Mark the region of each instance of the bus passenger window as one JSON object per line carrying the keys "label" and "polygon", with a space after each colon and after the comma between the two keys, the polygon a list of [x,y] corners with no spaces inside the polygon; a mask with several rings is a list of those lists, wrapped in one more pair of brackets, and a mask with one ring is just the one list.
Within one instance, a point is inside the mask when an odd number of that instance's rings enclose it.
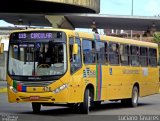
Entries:
{"label": "bus passenger window", "polygon": [[149,65],[152,66],[157,66],[157,50],[155,49],[150,48],[149,51]]}
{"label": "bus passenger window", "polygon": [[135,46],[131,46],[130,49],[131,54],[130,57],[130,61],[132,66],[139,66],[139,47]]}
{"label": "bus passenger window", "polygon": [[105,43],[103,42],[96,42],[96,51],[97,57],[96,55],[97,59],[97,63],[102,64],[104,64],[106,62],[105,59]]}
{"label": "bus passenger window", "polygon": [[96,62],[96,60],[95,56],[96,58],[95,53],[95,46],[94,41],[87,40],[83,40],[82,47],[83,45],[83,53],[84,63],[87,64],[92,64]]}
{"label": "bus passenger window", "polygon": [[139,57],[140,61],[140,65],[144,67],[147,66],[148,66],[148,56],[147,58],[148,53],[147,48],[143,47],[141,47],[140,50],[140,59]]}
{"label": "bus passenger window", "polygon": [[129,65],[129,45],[125,45],[121,44],[120,47],[120,60],[122,65]]}
{"label": "bus passenger window", "polygon": [[112,65],[118,65],[119,63],[119,45],[116,43],[109,43],[109,63]]}

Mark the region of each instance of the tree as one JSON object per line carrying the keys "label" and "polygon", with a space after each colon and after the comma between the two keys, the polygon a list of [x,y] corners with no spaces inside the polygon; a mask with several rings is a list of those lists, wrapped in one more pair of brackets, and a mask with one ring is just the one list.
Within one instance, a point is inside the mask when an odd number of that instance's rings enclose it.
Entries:
{"label": "tree", "polygon": [[158,44],[159,55],[159,59],[158,63],[160,64],[160,31],[158,34],[158,32],[154,34],[153,38],[152,42],[153,40],[153,42]]}
{"label": "tree", "polygon": [[153,41],[152,39],[153,42],[158,44],[159,54],[160,56],[160,33],[155,33],[153,37]]}

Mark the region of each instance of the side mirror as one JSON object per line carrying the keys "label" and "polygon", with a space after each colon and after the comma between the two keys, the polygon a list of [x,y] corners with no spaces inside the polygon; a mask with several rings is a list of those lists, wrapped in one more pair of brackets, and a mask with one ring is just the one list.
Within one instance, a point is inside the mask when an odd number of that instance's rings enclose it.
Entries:
{"label": "side mirror", "polygon": [[3,54],[4,50],[4,43],[1,43],[0,46],[0,54]]}
{"label": "side mirror", "polygon": [[78,44],[76,43],[74,43],[73,48],[73,54],[76,55],[78,54]]}

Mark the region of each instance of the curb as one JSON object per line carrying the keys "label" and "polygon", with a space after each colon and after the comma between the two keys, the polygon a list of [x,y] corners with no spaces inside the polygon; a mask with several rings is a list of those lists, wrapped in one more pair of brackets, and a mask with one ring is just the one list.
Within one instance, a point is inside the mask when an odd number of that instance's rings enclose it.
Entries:
{"label": "curb", "polygon": [[7,88],[0,88],[0,93],[4,93],[7,92]]}

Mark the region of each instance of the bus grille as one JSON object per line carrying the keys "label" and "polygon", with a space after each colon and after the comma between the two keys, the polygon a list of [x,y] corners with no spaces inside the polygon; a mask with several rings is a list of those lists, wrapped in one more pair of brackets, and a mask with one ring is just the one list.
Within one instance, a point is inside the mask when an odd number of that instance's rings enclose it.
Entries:
{"label": "bus grille", "polygon": [[[37,101],[47,101],[50,100],[52,97],[50,96],[49,97],[39,97],[39,99]],[[23,97],[23,96],[20,96],[20,99],[22,99],[23,101],[32,101],[30,100],[30,97]],[[33,100],[34,101],[34,100]],[[35,101],[36,101],[36,100]]]}
{"label": "bus grille", "polygon": [[19,83],[23,85],[23,86],[32,87],[45,87],[51,84],[52,83],[54,82],[52,81],[37,81],[39,82],[35,81],[37,82],[24,81],[17,81],[17,83]]}

